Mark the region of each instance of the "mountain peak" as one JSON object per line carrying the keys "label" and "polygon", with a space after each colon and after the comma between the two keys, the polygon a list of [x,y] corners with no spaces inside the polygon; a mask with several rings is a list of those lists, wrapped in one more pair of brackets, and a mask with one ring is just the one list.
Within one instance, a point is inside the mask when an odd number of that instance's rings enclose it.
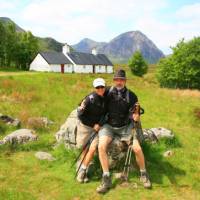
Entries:
{"label": "mountain peak", "polygon": [[78,51],[85,52],[91,52],[92,48],[96,47],[99,53],[103,53],[110,57],[113,60],[119,62],[126,62],[127,64],[128,59],[132,56],[135,51],[139,50],[147,61],[150,63],[154,63],[158,61],[160,58],[164,56],[164,55],[161,50],[159,50],[156,46],[145,34],[138,30],[134,31],[129,31],[121,34],[112,39],[111,41],[107,43],[97,42],[88,38],[81,40],[78,44],[74,45],[73,46],[74,49]]}

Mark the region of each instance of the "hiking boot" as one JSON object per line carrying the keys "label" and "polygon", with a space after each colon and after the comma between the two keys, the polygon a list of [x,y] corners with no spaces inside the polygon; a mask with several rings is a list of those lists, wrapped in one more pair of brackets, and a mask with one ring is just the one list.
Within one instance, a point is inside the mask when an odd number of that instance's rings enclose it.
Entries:
{"label": "hiking boot", "polygon": [[86,169],[82,169],[82,167],[79,171],[79,174],[78,172],[77,178],[76,178],[79,183],[87,183],[89,180],[87,176],[87,172]]}
{"label": "hiking boot", "polygon": [[106,176],[106,175],[102,177],[102,181],[100,186],[98,187],[97,187],[96,191],[99,193],[105,193],[111,188],[112,184],[111,177],[110,176]]}
{"label": "hiking boot", "polygon": [[144,188],[148,189],[152,188],[150,187],[152,186],[148,175],[147,172],[142,172],[140,177],[140,181],[143,183],[144,187]]}

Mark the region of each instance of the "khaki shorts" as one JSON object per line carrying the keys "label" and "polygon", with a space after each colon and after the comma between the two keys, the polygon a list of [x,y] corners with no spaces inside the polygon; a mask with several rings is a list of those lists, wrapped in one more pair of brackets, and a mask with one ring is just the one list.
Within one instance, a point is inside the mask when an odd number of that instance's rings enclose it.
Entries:
{"label": "khaki shorts", "polygon": [[[76,144],[78,148],[82,148],[87,142],[92,134],[94,133],[94,129],[90,127],[85,125],[79,121],[77,127],[77,129]],[[96,148],[98,144],[98,135],[97,135],[92,142],[90,146],[90,147],[94,147]]]}

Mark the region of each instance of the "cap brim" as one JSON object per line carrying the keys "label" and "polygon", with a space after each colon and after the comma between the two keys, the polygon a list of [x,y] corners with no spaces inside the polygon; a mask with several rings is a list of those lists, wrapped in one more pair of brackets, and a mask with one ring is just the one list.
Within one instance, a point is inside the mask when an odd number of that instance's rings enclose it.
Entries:
{"label": "cap brim", "polygon": [[97,84],[99,85],[95,85],[94,88],[101,86],[105,87],[105,84]]}
{"label": "cap brim", "polygon": [[124,77],[114,77],[113,80],[118,79],[126,80],[126,78]]}

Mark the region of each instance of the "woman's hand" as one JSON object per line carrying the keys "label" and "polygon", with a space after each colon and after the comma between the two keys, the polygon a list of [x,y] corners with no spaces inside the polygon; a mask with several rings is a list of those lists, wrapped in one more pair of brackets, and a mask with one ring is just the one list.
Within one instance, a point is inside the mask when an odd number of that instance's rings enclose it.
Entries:
{"label": "woman's hand", "polygon": [[79,107],[80,110],[84,110],[86,105],[85,106],[86,99],[84,99]]}
{"label": "woman's hand", "polygon": [[100,128],[99,124],[95,124],[93,128],[97,133],[100,129]]}

